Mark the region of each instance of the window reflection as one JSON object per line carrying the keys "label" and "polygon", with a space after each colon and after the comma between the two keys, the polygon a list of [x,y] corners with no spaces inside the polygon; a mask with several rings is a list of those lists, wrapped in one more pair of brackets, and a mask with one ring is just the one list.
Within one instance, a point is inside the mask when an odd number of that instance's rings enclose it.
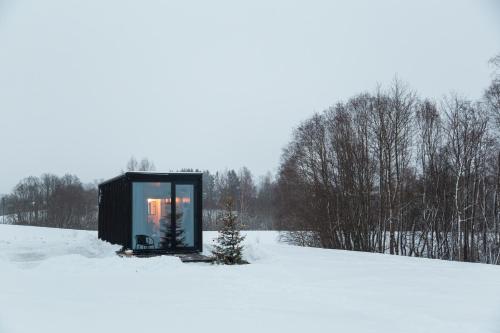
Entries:
{"label": "window reflection", "polygon": [[[133,249],[166,249],[194,247],[194,186],[190,184],[182,184],[176,185],[175,212],[175,219],[172,215],[172,187],[171,183],[133,182],[133,210],[132,237]],[[172,225],[175,220],[175,231]]]}
{"label": "window reflection", "polygon": [[[170,225],[169,221],[171,205],[170,206],[171,190],[171,183],[167,183],[133,182],[133,207],[132,236],[133,249],[140,249],[144,248],[151,249],[156,249],[165,247],[169,244],[164,240],[168,238],[166,234]],[[140,244],[144,237],[141,236],[146,236],[151,238],[154,244],[145,246]]]}
{"label": "window reflection", "polygon": [[176,233],[178,236],[177,247],[190,247],[194,246],[194,199],[193,201],[194,193],[194,185],[176,185]]}

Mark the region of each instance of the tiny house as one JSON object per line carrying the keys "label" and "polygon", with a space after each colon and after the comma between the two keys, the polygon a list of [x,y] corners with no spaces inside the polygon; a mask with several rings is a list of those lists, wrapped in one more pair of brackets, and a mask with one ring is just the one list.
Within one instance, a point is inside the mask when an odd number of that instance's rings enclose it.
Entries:
{"label": "tiny house", "polygon": [[131,249],[135,253],[194,253],[202,251],[202,173],[163,173],[141,172],[127,172],[122,175],[101,183],[99,187],[98,238],[116,244],[122,245],[124,249]]}

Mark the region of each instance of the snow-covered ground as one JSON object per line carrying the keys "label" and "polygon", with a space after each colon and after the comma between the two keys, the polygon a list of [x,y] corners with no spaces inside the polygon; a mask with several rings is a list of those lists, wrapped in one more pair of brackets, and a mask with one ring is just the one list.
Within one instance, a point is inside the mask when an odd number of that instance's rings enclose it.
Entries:
{"label": "snow-covered ground", "polygon": [[[133,258],[120,258],[113,253],[118,247],[96,240],[96,232],[0,225],[0,332],[274,332],[465,332],[500,332],[500,267],[481,264],[471,264],[363,253],[296,247],[278,243],[274,232],[248,232],[246,258],[252,264],[234,267],[205,264],[183,264],[175,257]],[[214,232],[204,232],[207,250]]]}

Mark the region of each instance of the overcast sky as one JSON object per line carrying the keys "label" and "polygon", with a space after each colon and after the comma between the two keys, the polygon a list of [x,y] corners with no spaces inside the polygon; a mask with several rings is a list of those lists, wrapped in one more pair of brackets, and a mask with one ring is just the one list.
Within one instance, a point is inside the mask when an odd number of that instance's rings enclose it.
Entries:
{"label": "overcast sky", "polygon": [[388,84],[396,74],[422,95],[437,99],[452,90],[471,98],[478,98],[492,77],[487,61],[500,51],[500,0],[475,1],[275,1],[170,1],[80,0],[10,1],[0,0],[0,193],[8,193],[22,177],[50,172],[57,174],[74,173],[85,182],[116,176],[131,156],[151,158],[161,172],[186,167],[214,170],[247,166],[258,176],[277,169],[282,148],[289,140],[293,128],[312,114],[359,92],[373,90],[377,83]]}

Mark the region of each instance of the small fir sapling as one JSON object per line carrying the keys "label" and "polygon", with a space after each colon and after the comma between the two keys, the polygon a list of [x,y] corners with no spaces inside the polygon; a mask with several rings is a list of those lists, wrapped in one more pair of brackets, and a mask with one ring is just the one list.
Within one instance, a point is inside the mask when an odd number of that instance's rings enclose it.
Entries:
{"label": "small fir sapling", "polygon": [[238,216],[234,213],[232,200],[228,199],[225,204],[225,208],[221,218],[218,222],[220,224],[218,233],[218,237],[214,241],[215,243],[212,252],[215,263],[220,264],[232,265],[243,264],[247,264],[247,261],[243,260],[242,256],[244,247],[242,243],[245,237],[240,234],[240,230],[241,226],[238,222]]}

